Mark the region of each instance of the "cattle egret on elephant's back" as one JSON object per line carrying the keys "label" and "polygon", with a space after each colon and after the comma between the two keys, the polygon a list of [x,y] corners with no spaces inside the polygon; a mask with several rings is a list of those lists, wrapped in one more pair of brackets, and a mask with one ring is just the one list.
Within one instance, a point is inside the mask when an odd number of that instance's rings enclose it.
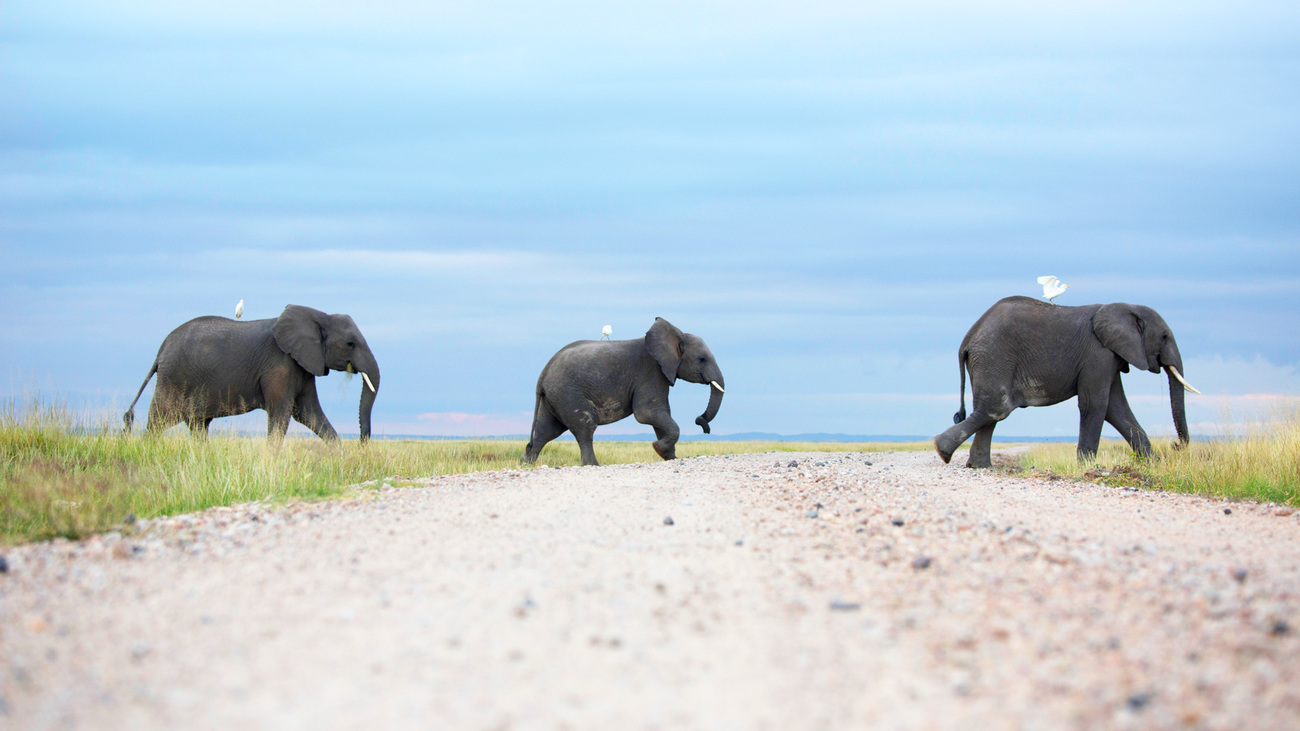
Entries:
{"label": "cattle egret on elephant's back", "polygon": [[1039,277],[1037,281],[1044,288],[1043,298],[1055,304],[1052,300],[1064,293],[1065,290],[1069,288],[1069,285],[1062,283],[1057,277],[1048,275]]}
{"label": "cattle egret on elephant's back", "polygon": [[609,339],[612,334],[612,327],[609,325],[605,325],[602,330],[602,339]]}
{"label": "cattle egret on elephant's back", "polygon": [[235,310],[235,318],[237,319],[241,318],[243,313],[244,307],[244,302],[241,298],[237,304]]}

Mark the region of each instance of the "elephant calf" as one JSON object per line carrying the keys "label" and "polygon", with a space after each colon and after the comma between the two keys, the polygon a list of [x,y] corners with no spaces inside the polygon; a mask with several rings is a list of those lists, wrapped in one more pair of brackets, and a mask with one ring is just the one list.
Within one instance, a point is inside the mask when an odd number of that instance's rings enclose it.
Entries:
{"label": "elephant calf", "polygon": [[332,370],[361,373],[364,381],[359,408],[360,440],[368,441],[371,431],[371,413],[380,381],[378,364],[351,316],[330,315],[308,307],[288,305],[277,319],[239,321],[213,316],[198,317],[178,327],[166,337],[144,382],[123,418],[128,432],[134,424],[133,407],[156,372],[157,386],[150,407],[146,432],[154,435],[184,420],[194,436],[206,436],[211,420],[264,408],[268,414],[268,440],[277,445],[284,439],[290,418],[298,420],[324,440],[337,440],[337,434],[320,407],[314,379]]}
{"label": "elephant calf", "polygon": [[[1017,296],[998,301],[972,326],[959,347],[962,407],[954,417],[955,425],[935,438],[936,450],[945,463],[965,440],[974,434],[968,467],[991,467],[991,438],[996,424],[1018,407],[1052,405],[1078,395],[1080,429],[1076,454],[1080,460],[1092,459],[1097,450],[1104,421],[1110,423],[1139,455],[1150,455],[1150,441],[1127,404],[1120,376],[1132,366],[1155,373],[1167,369],[1174,424],[1181,444],[1189,441],[1183,390],[1195,391],[1183,380],[1181,355],[1170,328],[1156,311],[1144,306],[1121,303],[1068,307]],[[965,409],[965,370],[970,372],[973,409],[968,418]]]}
{"label": "elephant calf", "polygon": [[695,420],[707,434],[725,393],[723,376],[709,348],[700,337],[684,332],[658,317],[642,339],[615,341],[580,341],[569,344],[554,355],[541,372],[536,388],[535,415],[523,462],[533,464],[544,446],[568,429],[579,443],[583,465],[598,465],[592,444],[595,428],[633,415],[638,422],[653,426],[657,439],[652,446],[664,460],[674,459],[680,429],[670,414],[668,392],[678,379],[712,386],[707,410]]}

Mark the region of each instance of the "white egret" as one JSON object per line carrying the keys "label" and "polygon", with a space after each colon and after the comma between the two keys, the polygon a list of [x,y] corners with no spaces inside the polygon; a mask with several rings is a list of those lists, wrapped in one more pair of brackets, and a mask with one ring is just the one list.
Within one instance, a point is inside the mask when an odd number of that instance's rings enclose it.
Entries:
{"label": "white egret", "polygon": [[244,301],[242,298],[237,304],[235,310],[235,318],[237,319],[241,318],[243,313],[244,307]]}
{"label": "white egret", "polygon": [[1069,285],[1062,283],[1056,276],[1044,276],[1038,277],[1037,282],[1044,288],[1043,298],[1055,304],[1052,300],[1064,293],[1065,290],[1069,288]]}
{"label": "white egret", "polygon": [[602,339],[609,339],[612,334],[612,327],[609,325],[605,325],[602,330]]}

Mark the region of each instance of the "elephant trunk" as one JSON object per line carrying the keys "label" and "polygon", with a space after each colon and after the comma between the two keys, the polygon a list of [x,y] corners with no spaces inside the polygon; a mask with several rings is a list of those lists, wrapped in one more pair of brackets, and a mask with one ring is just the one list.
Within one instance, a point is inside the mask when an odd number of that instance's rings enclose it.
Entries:
{"label": "elephant trunk", "polygon": [[380,384],[380,371],[372,355],[367,353],[368,358],[354,358],[353,364],[355,369],[362,375],[362,385],[359,409],[359,423],[360,441],[363,443],[369,440],[371,433],[371,414]]}
{"label": "elephant trunk", "polygon": [[1182,383],[1170,372],[1168,376],[1172,414],[1176,431],[1180,443],[1185,444],[1190,443],[1190,435],[1187,424],[1185,409],[1185,389]]}
{"label": "elephant trunk", "polygon": [[1175,340],[1171,336],[1160,354],[1159,361],[1166,371],[1168,379],[1172,414],[1179,442],[1184,445],[1190,443],[1190,434],[1187,424],[1185,409],[1185,390],[1191,388],[1182,376],[1183,362]]}
{"label": "elephant trunk", "polygon": [[710,396],[708,404],[704,413],[694,421],[700,426],[706,434],[710,433],[710,423],[716,416],[720,408],[725,388],[725,382],[720,372],[716,379],[710,383]]}

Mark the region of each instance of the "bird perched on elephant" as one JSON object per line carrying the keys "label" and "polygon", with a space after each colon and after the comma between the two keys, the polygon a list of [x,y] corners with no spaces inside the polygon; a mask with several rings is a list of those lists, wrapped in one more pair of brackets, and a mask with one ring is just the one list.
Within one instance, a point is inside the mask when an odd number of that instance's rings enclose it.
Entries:
{"label": "bird perched on elephant", "polygon": [[193,435],[205,437],[212,419],[263,409],[268,413],[268,440],[278,445],[284,438],[291,417],[328,442],[339,439],[319,404],[315,379],[333,370],[361,374],[364,382],[359,405],[360,440],[368,441],[371,431],[371,413],[380,382],[379,367],[366,341],[350,315],[325,313],[308,307],[289,304],[278,318],[246,321],[210,316],[196,318],[176,328],[164,339],[148,375],[123,418],[128,432],[134,424],[133,409],[151,378],[157,373],[156,389],[150,405],[146,434],[156,434],[184,420]]}
{"label": "bird perched on elephant", "polygon": [[544,446],[567,430],[572,433],[579,444],[583,465],[598,465],[592,444],[596,426],[612,423],[632,415],[638,422],[652,426],[657,438],[652,447],[665,460],[674,459],[680,429],[670,415],[669,390],[678,379],[712,386],[706,411],[694,421],[707,433],[720,407],[726,382],[712,353],[701,337],[682,331],[662,318],[657,318],[643,338],[616,341],[586,340],[569,344],[556,353],[544,367],[537,382],[534,418],[523,461],[533,464]]}
{"label": "bird perched on elephant", "polygon": [[[955,425],[934,438],[936,449],[945,463],[966,439],[975,434],[967,467],[991,467],[990,445],[995,426],[1018,407],[1054,405],[1077,395],[1081,417],[1076,456],[1082,461],[1093,458],[1097,450],[1104,421],[1111,424],[1140,456],[1152,453],[1149,438],[1132,413],[1124,393],[1120,374],[1129,372],[1129,366],[1159,374],[1162,368],[1168,372],[1171,407],[1179,442],[1185,445],[1190,439],[1185,412],[1184,389],[1198,393],[1182,378],[1183,362],[1172,331],[1160,315],[1149,307],[1124,303],[1081,306],[1058,306],[1028,297],[1015,296],[998,301],[970,328],[959,348],[961,408],[954,417]],[[965,408],[965,371],[970,373],[973,409],[968,417]]]}

